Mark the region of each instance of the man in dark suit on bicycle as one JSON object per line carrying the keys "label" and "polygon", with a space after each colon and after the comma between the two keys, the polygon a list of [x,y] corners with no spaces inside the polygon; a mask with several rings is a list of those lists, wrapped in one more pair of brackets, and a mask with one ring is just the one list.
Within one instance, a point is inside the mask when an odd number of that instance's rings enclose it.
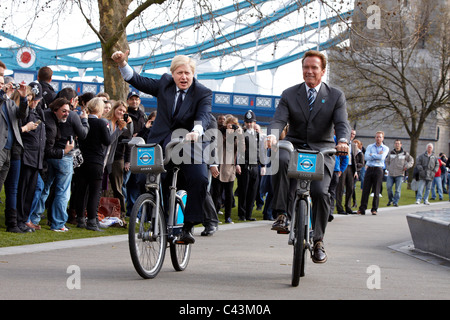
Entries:
{"label": "man in dark suit on bicycle", "polygon": [[[309,51],[303,56],[302,65],[304,82],[300,84],[287,89],[283,93],[278,107],[268,129],[268,135],[266,145],[269,148],[275,145],[285,126],[289,123],[289,130],[285,139],[293,144],[295,148],[317,150],[324,148],[335,148],[342,152],[348,152],[348,143],[350,136],[350,127],[348,121],[345,96],[341,91],[322,82],[326,69],[326,58],[322,53],[315,51]],[[324,180],[311,182],[312,211],[314,235],[313,263],[324,263],[327,259],[323,244],[323,239],[328,219],[330,204],[330,198],[328,192],[335,161],[333,156],[325,156]],[[290,155],[287,150],[280,150],[278,172],[274,173],[273,180],[274,195],[272,208],[278,216],[272,230],[287,231],[290,212],[288,212],[289,205],[294,200],[296,181],[287,178],[287,171]],[[334,130],[339,144],[336,146],[334,140]]]}
{"label": "man in dark suit on bicycle", "polygon": [[[173,132],[180,129],[186,132],[185,139],[196,142],[201,137],[208,126],[211,118],[212,91],[201,84],[194,78],[195,68],[195,62],[187,56],[175,56],[170,67],[171,74],[165,74],[159,79],[153,79],[141,76],[128,65],[127,61],[129,50],[125,53],[118,51],[113,54],[112,58],[118,65],[124,80],[139,90],[157,98],[157,115],[146,143],[158,143],[164,148],[171,139]],[[204,217],[202,205],[206,196],[208,177],[206,164],[202,161],[194,163],[192,154],[190,163],[182,163],[181,168],[187,183],[186,189],[187,193],[187,199],[183,231],[180,240],[186,243],[194,243],[195,240],[191,232],[193,226],[202,222]]]}

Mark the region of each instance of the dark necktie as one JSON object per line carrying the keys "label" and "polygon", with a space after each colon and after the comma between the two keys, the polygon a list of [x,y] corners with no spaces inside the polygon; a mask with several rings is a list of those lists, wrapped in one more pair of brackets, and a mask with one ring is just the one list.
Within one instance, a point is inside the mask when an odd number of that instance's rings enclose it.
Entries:
{"label": "dark necktie", "polygon": [[316,90],[313,88],[312,88],[307,91],[309,92],[308,99],[308,103],[310,111],[312,111],[313,106],[315,99],[315,94]]}
{"label": "dark necktie", "polygon": [[183,94],[184,92],[180,90],[178,90],[178,96],[174,113],[173,112],[173,117],[174,119],[177,115],[181,107],[183,100]]}

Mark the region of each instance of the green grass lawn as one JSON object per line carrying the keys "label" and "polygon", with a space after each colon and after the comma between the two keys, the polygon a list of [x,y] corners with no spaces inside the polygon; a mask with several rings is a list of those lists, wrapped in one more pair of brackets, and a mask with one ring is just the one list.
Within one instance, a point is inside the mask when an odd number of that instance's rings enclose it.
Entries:
{"label": "green grass lawn", "polygon": [[[119,235],[127,233],[127,228],[108,228],[103,232],[95,232],[78,228],[74,225],[66,224],[71,229],[67,232],[62,233],[51,231],[46,219],[43,219],[40,224],[42,229],[32,233],[21,234],[17,234],[6,232],[4,212],[4,203],[0,204],[0,247],[4,247],[31,244],[50,242],[57,241],[93,237]],[[399,202],[399,206],[406,205],[415,204],[415,192],[411,190],[407,190],[407,185],[405,182],[402,186],[401,198]],[[382,198],[380,198],[379,207],[386,207],[388,201],[386,188],[384,182],[383,187]],[[243,223],[238,220],[237,207],[232,209],[231,217],[234,223]],[[262,210],[255,209],[252,216],[258,220],[263,220]],[[358,204],[360,203],[361,195],[360,183],[356,184],[356,199]],[[219,214],[219,220],[224,224],[224,216]],[[372,198],[369,198],[368,208],[370,211]],[[3,190],[0,197],[3,202],[5,198]],[[444,194],[444,201],[448,201],[448,195]],[[235,201],[237,206],[238,200],[236,196]]]}

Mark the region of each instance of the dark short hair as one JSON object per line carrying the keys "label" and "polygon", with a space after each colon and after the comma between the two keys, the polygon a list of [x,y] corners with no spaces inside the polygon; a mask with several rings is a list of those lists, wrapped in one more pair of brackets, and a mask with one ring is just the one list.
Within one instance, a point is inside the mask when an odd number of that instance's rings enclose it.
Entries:
{"label": "dark short hair", "polygon": [[58,111],[63,105],[68,104],[70,107],[70,101],[65,98],[56,98],[49,106],[50,109],[54,112]]}
{"label": "dark short hair", "polygon": [[59,91],[57,95],[57,98],[65,98],[70,101],[72,99],[78,96],[75,90],[69,87],[66,87]]}
{"label": "dark short hair", "polygon": [[50,82],[52,78],[53,74],[53,72],[51,68],[47,66],[43,66],[45,67],[41,67],[38,72],[38,80],[43,81]]}
{"label": "dark short hair", "polygon": [[327,60],[324,54],[318,51],[314,50],[310,50],[305,53],[302,60],[302,66],[304,61],[307,57],[317,57],[321,60],[322,68],[325,69],[326,69],[327,64]]}

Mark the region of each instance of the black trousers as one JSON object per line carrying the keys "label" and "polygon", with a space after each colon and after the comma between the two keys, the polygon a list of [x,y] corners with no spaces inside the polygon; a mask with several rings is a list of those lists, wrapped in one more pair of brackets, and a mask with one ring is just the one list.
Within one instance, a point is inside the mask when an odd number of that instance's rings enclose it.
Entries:
{"label": "black trousers", "polygon": [[224,202],[224,216],[225,220],[231,217],[231,213],[233,204],[233,200],[234,196],[233,191],[234,185],[234,181],[230,181],[232,182],[222,182],[222,186],[224,193],[225,197]]}
{"label": "black trousers", "polygon": [[258,189],[259,181],[259,173],[258,175],[259,165],[241,165],[241,174],[237,175],[238,181],[238,217],[243,218],[250,219],[252,216],[252,212]]}
{"label": "black trousers", "polygon": [[223,191],[223,183],[217,178],[211,177],[211,182],[210,193],[214,202],[215,208],[217,212],[220,211],[221,207],[223,203],[222,199]]}
{"label": "black trousers", "polygon": [[383,168],[379,167],[368,167],[365,174],[363,188],[359,210],[364,213],[367,208],[369,196],[372,190],[374,194],[371,211],[377,211],[379,203],[379,196],[382,184],[383,178]]}
{"label": "black trousers", "polygon": [[[178,189],[182,189],[187,192],[187,196],[184,217],[184,221],[195,224],[201,223],[205,220],[204,207],[204,203],[207,196],[208,176],[207,164],[203,163],[201,164],[181,164],[177,183]],[[171,162],[166,168],[166,173],[162,174],[162,181],[164,201],[165,205],[168,205],[169,193],[169,187],[172,183],[173,171],[173,165]]]}
{"label": "black trousers", "polygon": [[[338,171],[334,171],[330,184],[329,188],[330,200],[330,210],[329,215],[331,216],[333,215],[335,206],[336,194],[337,189],[340,179],[339,174],[338,176]],[[339,214],[339,209],[338,212]]]}
{"label": "black trousers", "polygon": [[[314,235],[314,241],[323,240],[328,220],[330,209],[330,201],[329,188],[332,176],[332,174],[325,166],[324,171],[324,178],[320,181],[312,181],[310,190],[312,201],[312,212]],[[272,181],[274,193],[272,209],[284,212],[291,214],[288,210],[292,205],[295,199],[295,195],[297,184],[297,180],[288,178],[287,174],[290,157],[290,153],[286,150],[280,148],[279,153],[279,165],[278,172],[272,176]]]}
{"label": "black trousers", "polygon": [[17,198],[17,221],[19,225],[24,225],[28,220],[36,188],[38,177],[39,169],[25,165],[22,162],[20,176],[18,187]]}
{"label": "black trousers", "polygon": [[77,174],[78,174],[74,197],[75,203],[75,209],[77,214],[77,218],[83,218],[85,209],[87,212],[87,219],[97,219],[98,207],[102,189],[103,171],[103,164],[89,163],[84,162],[78,170]]}
{"label": "black trousers", "polygon": [[219,223],[217,212],[214,202],[211,195],[209,191],[207,191],[206,194],[205,201],[203,202],[203,206],[204,216],[203,225],[206,227],[217,227]]}
{"label": "black trousers", "polygon": [[[352,206],[351,202],[354,189],[354,169],[349,165],[343,173],[342,173],[337,186],[336,193],[336,203],[337,213],[341,213],[345,212],[351,214],[352,212]],[[345,202],[342,206],[343,194],[345,190]]]}

